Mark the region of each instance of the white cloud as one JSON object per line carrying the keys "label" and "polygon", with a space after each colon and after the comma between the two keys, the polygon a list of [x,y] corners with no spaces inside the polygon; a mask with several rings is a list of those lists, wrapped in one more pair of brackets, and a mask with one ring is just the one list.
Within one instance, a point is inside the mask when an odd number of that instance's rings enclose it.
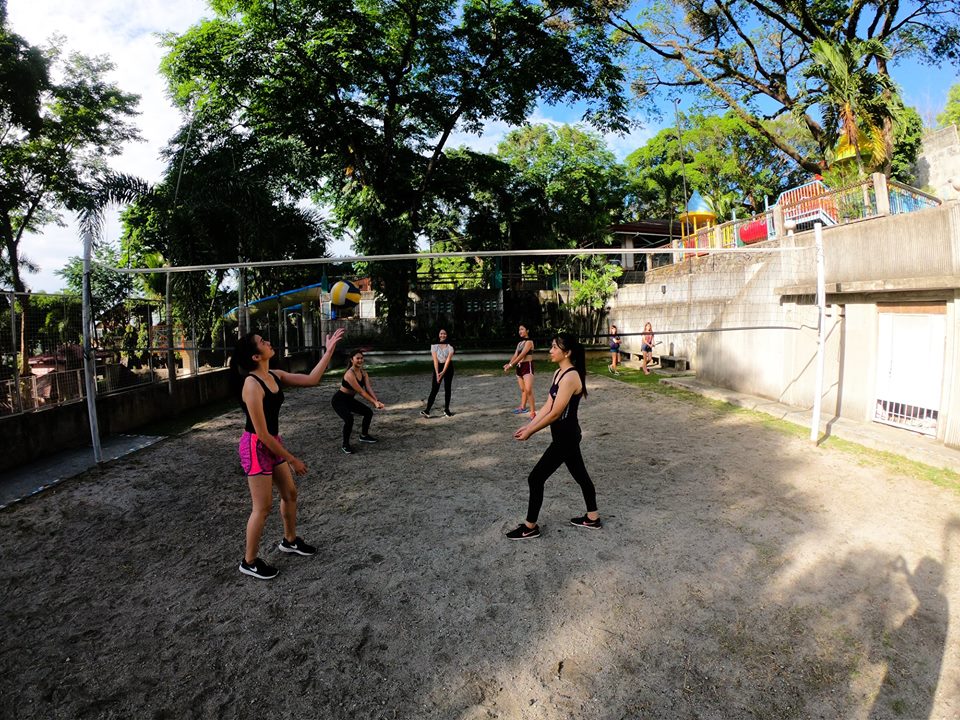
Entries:
{"label": "white cloud", "polygon": [[[478,152],[493,153],[498,145],[514,127],[502,122],[491,122],[484,125],[481,135],[453,132],[447,143],[447,148],[467,147]],[[631,152],[644,145],[657,131],[648,127],[633,127],[627,134],[605,133],[602,137],[607,146],[621,162]],[[548,111],[538,106],[526,121],[531,125],[543,124],[555,127],[567,124],[577,124],[577,119],[571,119],[569,110],[553,106]]]}
{"label": "white cloud", "polygon": [[[151,182],[159,180],[165,167],[158,153],[182,123],[182,116],[169,102],[165,85],[157,70],[164,53],[157,34],[167,32],[182,32],[205,16],[213,15],[204,0],[8,0],[8,20],[12,29],[33,44],[43,46],[54,34],[66,37],[65,49],[91,55],[107,54],[116,66],[110,78],[124,90],[141,95],[136,123],[145,141],[129,144],[122,155],[110,161],[114,169],[142,177]],[[39,234],[26,237],[22,245],[24,255],[40,267],[40,273],[25,277],[32,290],[53,291],[63,288],[63,281],[53,273],[63,267],[69,257],[80,255],[82,251],[75,218],[65,214],[66,227],[48,226]],[[446,147],[453,148],[463,145],[482,152],[493,152],[512,128],[501,121],[485,124],[482,134],[453,133]],[[554,106],[535,110],[528,122],[556,125],[576,121],[577,108]],[[608,145],[620,159],[643,143],[650,133],[639,131],[625,137],[605,136]],[[109,213],[104,233],[106,240],[116,240],[120,235],[119,211]],[[343,255],[352,253],[347,242],[337,242],[331,249],[334,254]]]}
{"label": "white cloud", "polygon": [[621,135],[614,133],[608,133],[603,136],[608,148],[612,151],[618,160],[622,162],[628,155],[646,144],[659,130],[648,127],[635,127],[625,134]]}
{"label": "white cloud", "polygon": [[[163,54],[157,33],[181,32],[210,13],[204,0],[84,0],[8,0],[8,21],[11,29],[35,45],[44,46],[54,34],[66,37],[65,49],[91,55],[108,55],[117,68],[109,77],[125,91],[140,94],[139,115],[135,121],[144,139],[142,143],[130,143],[122,154],[110,163],[116,170],[138,175],[152,182],[160,179],[164,166],[158,153],[181,124],[181,116],[168,100],[164,83],[157,70]],[[26,280],[31,289],[51,291],[62,288],[64,282],[53,273],[63,267],[67,259],[82,252],[75,219],[66,215],[67,227],[47,226],[41,234],[24,238],[23,253],[42,268],[39,274],[26,276]],[[107,239],[117,239],[120,228],[116,213],[110,213],[105,233]]]}
{"label": "white cloud", "polygon": [[486,123],[480,135],[454,131],[449,137],[445,147],[450,150],[464,146],[477,152],[488,153],[494,153],[498,145],[513,128],[505,123],[498,121]]}

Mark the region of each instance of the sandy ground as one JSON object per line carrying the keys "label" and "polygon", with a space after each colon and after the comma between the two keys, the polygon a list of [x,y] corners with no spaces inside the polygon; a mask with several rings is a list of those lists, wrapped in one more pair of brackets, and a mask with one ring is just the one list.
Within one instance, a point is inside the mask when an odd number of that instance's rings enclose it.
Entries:
{"label": "sandy ground", "polygon": [[[527,475],[550,438],[547,431],[522,444],[510,437],[522,420],[507,411],[519,400],[512,376],[456,377],[452,418],[419,418],[428,378],[377,378],[374,385],[389,408],[375,416],[373,431],[382,441],[348,457],[337,452],[339,423],[328,402],[335,383],[287,394],[281,432],[311,468],[300,484],[300,534],[322,548],[315,558],[290,557],[275,550],[282,531],[275,504],[261,554],[282,570],[272,583],[238,574],[249,499],[235,453],[241,418],[237,411],[0,512],[0,544],[3,641],[0,657],[0,716],[7,718],[423,718],[466,720],[485,718],[957,718],[960,714],[960,501],[952,492],[765,429],[748,418],[651,394],[604,377],[590,377],[590,398],[581,405],[585,459],[597,486],[604,530],[574,529],[567,520],[583,510],[579,489],[563,468],[548,482],[538,541],[509,542],[502,535],[523,519]],[[549,377],[542,371],[536,382],[542,398]]]}

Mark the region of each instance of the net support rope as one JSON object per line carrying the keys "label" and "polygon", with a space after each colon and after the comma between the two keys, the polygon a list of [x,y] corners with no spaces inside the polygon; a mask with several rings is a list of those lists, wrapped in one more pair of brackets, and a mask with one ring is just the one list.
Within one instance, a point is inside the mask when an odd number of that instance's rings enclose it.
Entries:
{"label": "net support rope", "polygon": [[[147,274],[260,268],[352,263],[357,262],[380,262],[412,260],[456,258],[519,257],[524,258],[596,255],[662,255],[666,253],[694,253],[691,249],[655,248],[598,248],[492,251],[422,252],[412,253],[311,258],[288,260],[257,261],[185,266],[172,266],[156,268],[123,268],[95,262],[101,268],[125,274]],[[757,247],[737,247],[733,248],[710,248],[707,254],[766,254],[809,250],[805,247],[781,247],[776,249]]]}

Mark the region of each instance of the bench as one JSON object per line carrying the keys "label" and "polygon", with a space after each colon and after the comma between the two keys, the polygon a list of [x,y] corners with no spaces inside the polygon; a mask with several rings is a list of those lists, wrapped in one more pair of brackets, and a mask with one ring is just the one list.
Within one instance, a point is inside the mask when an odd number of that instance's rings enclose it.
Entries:
{"label": "bench", "polygon": [[660,355],[654,357],[654,361],[659,363],[660,367],[664,368],[668,367],[673,368],[679,371],[685,371],[689,369],[689,361],[683,357],[671,355]]}

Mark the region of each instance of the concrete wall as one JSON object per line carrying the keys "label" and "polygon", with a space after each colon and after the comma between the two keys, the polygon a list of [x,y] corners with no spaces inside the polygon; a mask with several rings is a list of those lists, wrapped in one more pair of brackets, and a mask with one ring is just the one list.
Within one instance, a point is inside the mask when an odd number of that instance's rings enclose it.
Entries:
{"label": "concrete wall", "polygon": [[[625,334],[624,351],[638,353],[643,324],[649,320],[662,344],[655,353],[685,356],[699,376],[711,383],[804,408],[813,407],[818,316],[815,300],[816,270],[813,231],[783,238],[783,253],[704,256],[646,273],[646,283],[621,287],[611,304],[610,319]],[[960,349],[960,201],[910,214],[883,217],[823,230],[827,303],[823,412],[860,421],[870,421],[874,410],[878,324],[877,302],[943,301],[947,307],[948,326],[938,439],[960,448]]]}
{"label": "concrete wall", "polygon": [[[148,423],[176,416],[184,411],[227,398],[229,394],[228,379],[230,371],[223,369],[179,380],[175,383],[176,393],[170,396],[167,384],[153,384],[121,393],[97,398],[97,412],[101,436],[129,432]],[[0,470],[8,469],[49,455],[62,450],[90,447],[91,441],[86,402],[77,402],[35,412],[0,418],[0,437],[4,438],[5,451],[0,456]]]}
{"label": "concrete wall", "polygon": [[947,334],[945,348],[945,379],[941,403],[942,410],[938,430],[938,438],[942,439],[946,445],[960,448],[960,290],[955,290],[952,302],[947,303]]}
{"label": "concrete wall", "polygon": [[923,138],[921,152],[914,167],[917,175],[916,183],[918,187],[931,189],[933,193],[945,200],[960,198],[960,134],[956,125],[952,125],[946,128],[930,133]]}

